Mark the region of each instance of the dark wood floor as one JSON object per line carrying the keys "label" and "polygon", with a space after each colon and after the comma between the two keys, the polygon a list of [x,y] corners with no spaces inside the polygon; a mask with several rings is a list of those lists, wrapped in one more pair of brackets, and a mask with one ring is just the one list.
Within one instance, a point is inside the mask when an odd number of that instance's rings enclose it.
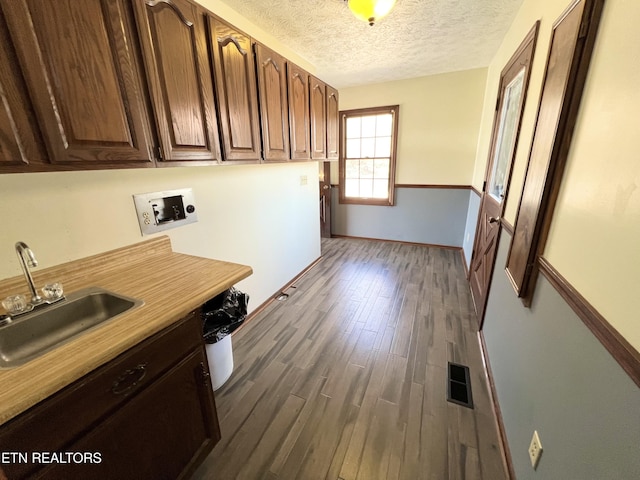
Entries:
{"label": "dark wood floor", "polygon": [[[216,394],[223,438],[195,475],[194,479],[315,479],[370,480],[393,479],[459,480],[466,479],[502,480],[506,478],[478,342],[474,310],[459,251],[415,245],[354,239],[323,239],[323,260],[292,287],[288,300],[274,302],[233,336],[235,367],[232,377]],[[470,366],[474,410],[446,401],[446,377],[447,360]]]}

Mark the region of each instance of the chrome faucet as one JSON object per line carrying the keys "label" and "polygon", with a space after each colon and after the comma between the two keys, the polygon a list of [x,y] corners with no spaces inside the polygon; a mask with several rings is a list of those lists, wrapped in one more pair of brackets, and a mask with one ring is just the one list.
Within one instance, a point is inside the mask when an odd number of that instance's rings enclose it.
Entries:
{"label": "chrome faucet", "polygon": [[32,296],[31,299],[31,304],[34,306],[41,304],[44,300],[38,295],[29,267],[36,267],[38,263],[32,250],[23,242],[19,241],[15,245],[16,252],[18,257]]}

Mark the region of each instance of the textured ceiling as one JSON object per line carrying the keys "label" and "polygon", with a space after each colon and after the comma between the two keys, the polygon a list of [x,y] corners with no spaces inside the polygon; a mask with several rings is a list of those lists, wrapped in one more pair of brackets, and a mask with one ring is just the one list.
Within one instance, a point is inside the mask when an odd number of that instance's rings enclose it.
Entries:
{"label": "textured ceiling", "polygon": [[416,77],[488,66],[518,10],[523,0],[398,0],[390,14],[372,27],[353,16],[344,0],[221,0],[233,9],[292,49],[315,66],[319,77],[337,88]]}

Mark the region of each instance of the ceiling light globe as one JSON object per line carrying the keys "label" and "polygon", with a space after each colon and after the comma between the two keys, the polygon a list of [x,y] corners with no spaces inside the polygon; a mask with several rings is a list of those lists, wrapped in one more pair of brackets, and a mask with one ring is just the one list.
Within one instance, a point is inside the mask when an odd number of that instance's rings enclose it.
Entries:
{"label": "ceiling light globe", "polygon": [[397,0],[348,0],[348,5],[350,9],[356,17],[372,25],[390,12]]}

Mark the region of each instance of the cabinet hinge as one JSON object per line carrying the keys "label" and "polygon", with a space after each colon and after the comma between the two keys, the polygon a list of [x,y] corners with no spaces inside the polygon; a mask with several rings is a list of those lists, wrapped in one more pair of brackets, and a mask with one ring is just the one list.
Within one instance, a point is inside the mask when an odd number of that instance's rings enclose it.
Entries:
{"label": "cabinet hinge", "polygon": [[497,99],[495,107],[495,111],[498,111],[500,103],[500,94],[497,98]]}
{"label": "cabinet hinge", "polygon": [[483,194],[486,190],[486,186],[487,182],[485,181],[483,183],[482,190]]}

